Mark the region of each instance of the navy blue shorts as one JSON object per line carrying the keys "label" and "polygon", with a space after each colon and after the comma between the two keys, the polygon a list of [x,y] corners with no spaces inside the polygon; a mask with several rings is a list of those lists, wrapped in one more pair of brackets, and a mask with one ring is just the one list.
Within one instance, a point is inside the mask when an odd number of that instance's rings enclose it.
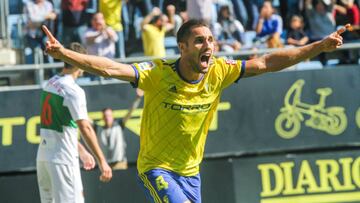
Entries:
{"label": "navy blue shorts", "polygon": [[200,174],[193,176],[181,176],[173,172],[167,170],[161,169],[154,169],[138,175],[138,179],[140,184],[144,190],[148,199],[152,202],[159,203],[183,203],[186,201],[190,201],[193,203],[201,203],[201,183]]}

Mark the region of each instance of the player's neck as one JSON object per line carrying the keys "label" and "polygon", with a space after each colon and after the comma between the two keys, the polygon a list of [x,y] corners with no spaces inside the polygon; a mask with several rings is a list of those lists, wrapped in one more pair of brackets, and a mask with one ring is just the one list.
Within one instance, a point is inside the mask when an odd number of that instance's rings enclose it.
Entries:
{"label": "player's neck", "polygon": [[187,81],[196,81],[201,80],[202,76],[203,78],[203,73],[199,73],[194,71],[192,66],[187,59],[180,58],[179,65],[179,73],[183,79],[184,78]]}
{"label": "player's neck", "polygon": [[75,69],[68,69],[64,68],[61,73],[61,75],[70,75],[75,81],[79,76],[78,70],[77,72]]}

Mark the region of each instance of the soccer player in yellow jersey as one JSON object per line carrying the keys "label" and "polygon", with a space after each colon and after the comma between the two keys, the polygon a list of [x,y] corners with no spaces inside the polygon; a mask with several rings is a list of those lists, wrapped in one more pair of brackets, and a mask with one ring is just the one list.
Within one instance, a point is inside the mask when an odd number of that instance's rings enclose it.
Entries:
{"label": "soccer player in yellow jersey", "polygon": [[304,60],[315,56],[322,52],[332,51],[342,45],[343,41],[340,35],[346,31],[347,26],[331,34],[324,39],[305,46],[278,51],[247,61],[238,61],[222,59],[214,57],[214,38],[209,28],[204,22],[196,20],[189,20],[181,26],[177,34],[177,41],[181,56],[178,60],[156,60],[149,62],[130,64],[123,64],[101,57],[80,54],[64,48],[44,26],[43,28],[49,39],[46,43],[46,51],[53,57],[95,74],[127,81],[144,90],[144,108],[141,125],[140,140],[140,150],[137,163],[139,179],[143,185],[150,202],[201,202],[199,165],[202,161],[206,138],[209,126],[220,99],[221,94],[224,89],[241,78],[253,76],[268,72],[278,71]]}

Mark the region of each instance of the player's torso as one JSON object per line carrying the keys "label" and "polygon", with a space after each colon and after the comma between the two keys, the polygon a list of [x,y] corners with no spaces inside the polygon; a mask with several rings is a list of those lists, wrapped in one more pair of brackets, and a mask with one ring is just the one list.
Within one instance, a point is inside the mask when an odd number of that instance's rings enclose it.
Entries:
{"label": "player's torso", "polygon": [[77,141],[78,129],[76,123],[72,118],[68,107],[65,105],[67,97],[72,94],[83,94],[80,87],[75,84],[73,79],[67,78],[72,76],[55,76],[50,79],[48,83],[44,88],[41,97],[41,130],[40,128],[41,141],[39,147],[37,159],[40,161],[49,161],[57,163],[70,164],[74,164],[78,159]]}
{"label": "player's torso", "polygon": [[[177,70],[175,61],[171,61],[163,64],[162,71],[162,75],[159,80],[151,91],[145,91],[145,97],[141,134],[141,146],[140,159],[156,163],[157,159],[161,162],[168,162],[170,166],[161,165],[161,167],[176,171],[184,174],[191,173],[197,173],[197,166],[201,161],[205,144],[207,131],[218,103],[221,90],[221,83],[213,72],[215,67],[210,67],[209,71],[201,80],[197,81],[192,84],[183,80]],[[144,168],[147,167],[145,162]]]}

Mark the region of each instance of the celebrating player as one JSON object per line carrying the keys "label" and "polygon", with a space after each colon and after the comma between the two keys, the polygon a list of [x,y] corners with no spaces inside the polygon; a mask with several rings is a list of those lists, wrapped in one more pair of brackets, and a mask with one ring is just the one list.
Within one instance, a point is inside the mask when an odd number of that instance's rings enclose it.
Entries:
{"label": "celebrating player", "polygon": [[208,129],[219,102],[222,91],[231,84],[243,77],[253,76],[268,72],[278,71],[304,60],[315,56],[322,52],[333,51],[344,43],[340,34],[346,31],[346,27],[340,29],[324,39],[302,47],[282,50],[247,61],[228,60],[214,57],[214,38],[208,26],[204,22],[197,20],[189,20],[181,26],[177,34],[177,41],[181,56],[176,60],[156,60],[148,62],[130,64],[123,64],[101,57],[80,54],[64,48],[44,26],[43,29],[49,39],[46,45],[46,51],[53,57],[92,73],[106,77],[111,77],[131,82],[135,86],[144,90],[145,94],[144,108],[142,117],[140,137],[140,150],[137,163],[139,181],[143,184],[146,194],[152,202],[201,202],[199,165],[202,161]]}
{"label": "celebrating player", "polygon": [[[86,170],[93,168],[95,164],[93,158],[78,141],[78,127],[84,139],[94,154],[97,159],[101,173],[100,180],[106,182],[112,178],[112,172],[98,144],[95,133],[88,119],[86,104],[85,92],[75,83],[75,79],[82,75],[83,71],[75,66],[65,64],[62,73],[51,78],[42,91],[41,100],[41,129],[40,131],[41,141],[39,145],[37,157],[37,173],[41,202],[43,203],[48,202],[63,203],[67,202],[82,203],[84,202],[83,190],[79,165],[79,154]],[[85,49],[78,43],[71,43],[70,49],[77,52],[85,53]]]}

